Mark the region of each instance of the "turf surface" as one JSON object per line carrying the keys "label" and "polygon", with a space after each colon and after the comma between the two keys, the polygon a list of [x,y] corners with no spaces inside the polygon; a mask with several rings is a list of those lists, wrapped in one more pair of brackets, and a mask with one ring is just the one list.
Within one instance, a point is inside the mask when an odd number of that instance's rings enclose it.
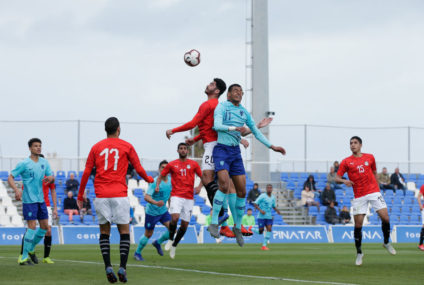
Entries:
{"label": "turf surface", "polygon": [[[231,244],[191,245],[182,244],[177,248],[176,259],[171,261],[166,252],[164,258],[158,255],[149,243],[143,252],[144,262],[137,262],[132,257],[136,245],[131,246],[131,254],[127,269],[129,284],[216,284],[222,282],[229,284],[301,284],[300,281],[316,281],[310,284],[321,282],[331,282],[357,284],[423,284],[421,273],[424,262],[424,252],[418,251],[416,244],[395,244],[398,254],[394,256],[389,255],[380,244],[363,244],[364,260],[362,267],[355,266],[355,252],[353,244],[270,244],[270,251],[261,251],[259,245],[246,244],[243,248]],[[107,284],[98,245],[53,245],[51,256],[55,264],[41,264],[34,266],[18,266],[17,261],[18,246],[0,246],[0,284]],[[118,246],[112,246],[111,252],[113,264],[119,263]],[[43,244],[37,245],[38,257],[42,258]],[[276,277],[276,279],[260,279],[259,276]],[[191,271],[181,271],[177,269],[187,269]],[[114,266],[116,272],[119,266]],[[237,274],[250,276],[238,276]]]}

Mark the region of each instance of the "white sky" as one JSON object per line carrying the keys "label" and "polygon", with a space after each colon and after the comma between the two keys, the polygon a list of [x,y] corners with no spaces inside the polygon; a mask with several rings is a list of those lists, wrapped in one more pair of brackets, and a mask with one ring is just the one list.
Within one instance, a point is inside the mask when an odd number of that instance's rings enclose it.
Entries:
{"label": "white sky", "polygon": [[[214,77],[221,77],[229,84],[236,82],[245,83],[245,66],[246,0],[199,1],[195,0],[69,1],[12,1],[0,0],[0,120],[103,120],[112,115],[124,122],[182,122],[190,120],[201,102],[205,100],[204,87]],[[315,124],[357,126],[424,126],[422,119],[424,76],[424,5],[423,1],[269,0],[269,23],[270,109],[277,113],[273,124]],[[370,131],[311,128],[308,133],[308,159],[334,160],[349,155],[348,138],[354,134],[365,136],[364,150],[375,153],[378,160],[407,160],[407,130]],[[36,135],[43,139],[45,152],[56,152],[65,156],[76,156],[76,124],[18,124],[0,123],[0,153],[5,156],[27,155],[26,140]],[[170,125],[149,126],[123,125],[123,138],[130,140],[143,157],[171,157],[175,155],[175,146],[182,136],[177,136],[170,143],[164,139],[164,132]],[[271,127],[271,139],[275,144],[285,146],[288,152],[287,159],[303,159],[303,128]],[[104,136],[102,124],[85,124],[82,129],[81,154],[86,156],[91,145]],[[412,161],[424,161],[424,153],[421,148],[424,130],[413,130]],[[199,67],[191,68],[182,63],[183,53],[192,48],[198,49],[203,56]]]}

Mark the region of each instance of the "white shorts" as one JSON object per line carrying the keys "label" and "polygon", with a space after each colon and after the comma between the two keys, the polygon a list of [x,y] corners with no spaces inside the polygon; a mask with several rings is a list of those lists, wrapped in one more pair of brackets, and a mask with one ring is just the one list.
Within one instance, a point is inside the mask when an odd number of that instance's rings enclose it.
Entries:
{"label": "white shorts", "polygon": [[194,204],[194,200],[192,199],[188,199],[172,196],[170,200],[170,205],[169,212],[171,215],[174,214],[180,214],[180,219],[186,221],[186,222],[190,222],[192,211]]}
{"label": "white shorts", "polygon": [[202,159],[202,165],[201,167],[202,171],[205,170],[215,170],[215,166],[213,160],[213,150],[216,145],[217,145],[217,141],[212,141],[214,142],[209,142],[204,144],[204,153]]}
{"label": "white shorts", "polygon": [[117,197],[113,198],[95,198],[93,203],[94,203],[95,208],[98,218],[99,224],[113,223],[118,225],[121,224],[129,224],[130,218],[130,205],[128,197]]}
{"label": "white shorts", "polygon": [[421,212],[422,219],[422,223],[424,226],[424,208]]}
{"label": "white shorts", "polygon": [[386,202],[380,192],[375,192],[352,200],[353,215],[366,214],[368,209],[368,203],[370,203],[373,208],[376,212],[384,208],[387,208]]}
{"label": "white shorts", "polygon": [[51,226],[52,226],[53,221],[52,212],[52,208],[49,206],[47,206],[48,216],[48,225]]}

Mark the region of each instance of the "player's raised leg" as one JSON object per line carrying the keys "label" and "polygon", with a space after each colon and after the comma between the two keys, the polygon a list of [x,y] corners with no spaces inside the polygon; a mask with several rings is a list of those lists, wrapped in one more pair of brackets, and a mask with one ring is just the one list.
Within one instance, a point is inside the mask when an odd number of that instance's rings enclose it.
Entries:
{"label": "player's raised leg", "polygon": [[211,236],[215,238],[219,238],[219,227],[218,222],[219,214],[221,210],[229,189],[229,175],[227,169],[223,169],[217,172],[218,178],[219,188],[220,188],[216,193],[214,197],[213,204],[213,208],[212,219],[211,223],[208,228],[209,233],[210,231]]}
{"label": "player's raised leg", "polygon": [[396,255],[396,251],[393,247],[391,243],[389,242],[390,236],[390,222],[388,213],[387,208],[383,208],[377,211],[376,211],[380,218],[382,222],[382,229],[384,241],[383,246],[391,255]]}

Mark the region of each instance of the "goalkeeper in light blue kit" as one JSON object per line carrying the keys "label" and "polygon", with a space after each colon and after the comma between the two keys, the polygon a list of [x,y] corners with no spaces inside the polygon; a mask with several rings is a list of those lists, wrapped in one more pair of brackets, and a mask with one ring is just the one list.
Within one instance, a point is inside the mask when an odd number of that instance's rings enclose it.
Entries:
{"label": "goalkeeper in light blue kit", "polygon": [[[141,253],[154,231],[155,225],[160,222],[162,224],[168,229],[171,219],[171,217],[166,206],[166,202],[169,200],[172,188],[171,183],[171,178],[167,176],[168,177],[163,178],[160,184],[158,192],[155,192],[157,177],[155,178],[153,183],[149,185],[146,195],[144,197],[145,201],[148,202],[145,212],[145,234],[140,238],[138,246],[134,254],[134,258],[139,261],[143,261],[144,260]],[[156,249],[159,255],[163,256],[163,252],[161,246],[161,244],[169,239],[169,232],[167,229],[160,237],[159,239],[154,241],[152,244]],[[168,163],[166,160],[160,162],[159,167],[159,175]]]}
{"label": "goalkeeper in light blue kit", "polygon": [[258,223],[258,234],[262,234],[266,226],[266,231],[263,242],[261,250],[269,250],[267,244],[271,236],[272,230],[273,221],[272,214],[272,208],[280,215],[279,211],[276,207],[276,199],[274,195],[272,195],[273,188],[271,184],[266,185],[266,193],[262,193],[256,200],[253,205],[259,212],[257,219]]}
{"label": "goalkeeper in light blue kit", "polygon": [[[228,90],[228,101],[219,103],[214,112],[214,128],[218,135],[217,144],[213,151],[213,159],[218,178],[219,189],[214,196],[212,222],[208,229],[212,237],[219,238],[218,223],[218,216],[224,201],[228,196],[228,203],[234,218],[235,226],[233,229],[238,245],[243,246],[244,242],[241,231],[242,219],[245,210],[246,184],[246,179],[244,167],[239,146],[241,138],[241,133],[245,133],[247,129],[245,125],[249,127],[254,136],[267,147],[284,155],[285,151],[284,148],[272,145],[258,129],[249,112],[240,104],[242,99],[243,94],[242,87],[238,84],[232,84]],[[230,183],[230,176],[235,186],[237,195],[236,197],[228,195]]]}
{"label": "goalkeeper in light blue kit", "polygon": [[[48,228],[48,211],[44,199],[43,182],[50,183],[54,183],[54,178],[48,161],[40,157],[42,145],[41,139],[33,138],[29,140],[28,145],[30,152],[30,156],[17,164],[16,168],[12,171],[8,178],[8,183],[14,191],[16,200],[22,200],[23,204],[23,214],[24,218],[27,222],[27,230],[24,236],[23,251],[17,262],[21,265],[29,265],[38,264],[38,259],[35,254],[35,247],[44,237]],[[17,188],[15,181],[16,176],[21,176],[23,183],[23,191]],[[37,219],[40,226],[36,231]]]}

